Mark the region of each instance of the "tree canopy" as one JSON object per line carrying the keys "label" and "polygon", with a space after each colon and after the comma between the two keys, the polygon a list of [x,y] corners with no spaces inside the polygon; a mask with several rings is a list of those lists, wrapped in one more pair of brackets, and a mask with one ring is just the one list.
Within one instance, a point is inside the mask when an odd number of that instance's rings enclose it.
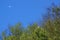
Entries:
{"label": "tree canopy", "polygon": [[30,25],[26,28],[28,29],[24,29],[21,25],[20,23],[16,24],[15,26],[9,27],[9,34],[11,35],[6,35],[6,33],[4,32],[2,32],[2,40],[60,40],[60,7],[58,6],[52,6],[50,9],[49,7],[47,12],[48,14],[46,18],[45,16],[46,20],[44,18],[45,23],[44,21],[42,26],[37,25],[39,24],[34,23],[33,25]]}

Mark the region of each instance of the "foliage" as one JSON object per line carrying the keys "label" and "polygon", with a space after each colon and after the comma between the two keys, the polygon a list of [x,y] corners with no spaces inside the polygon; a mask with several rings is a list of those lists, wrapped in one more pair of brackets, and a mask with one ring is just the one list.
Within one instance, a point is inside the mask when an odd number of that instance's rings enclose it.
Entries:
{"label": "foliage", "polygon": [[16,24],[16,25],[9,28],[10,35],[7,35],[6,37],[6,33],[3,32],[2,35],[3,40],[60,40],[60,7],[56,6],[52,6],[52,8],[47,8],[49,9],[48,13],[48,17],[47,15],[46,20],[42,26],[43,27],[39,26],[37,26],[39,25],[35,23],[32,25],[28,26],[28,27],[25,31],[24,29],[21,25],[20,23]]}
{"label": "foliage", "polygon": [[[48,18],[47,21],[46,21],[44,26],[46,26],[44,27],[46,31],[48,32],[48,37],[50,37],[51,38],[51,40],[60,40],[60,7],[57,6],[52,7],[52,9],[51,8],[49,14],[52,14],[48,16]],[[53,17],[51,18],[51,16]],[[51,12],[51,13],[50,13]],[[53,19],[52,19],[53,18]]]}

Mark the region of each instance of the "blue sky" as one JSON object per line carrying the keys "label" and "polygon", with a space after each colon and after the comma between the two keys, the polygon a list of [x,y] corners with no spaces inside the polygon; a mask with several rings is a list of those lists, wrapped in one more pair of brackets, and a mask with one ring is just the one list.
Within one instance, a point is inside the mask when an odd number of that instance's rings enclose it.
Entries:
{"label": "blue sky", "polygon": [[54,1],[50,0],[0,0],[0,34],[3,30],[7,29],[8,24],[14,25],[15,24],[18,22],[21,22],[22,24],[22,25],[26,26],[31,23],[36,22],[40,20],[42,21],[42,15],[46,12],[46,8],[51,6],[51,3],[54,2],[57,4],[59,4],[60,1],[58,0],[52,0]]}

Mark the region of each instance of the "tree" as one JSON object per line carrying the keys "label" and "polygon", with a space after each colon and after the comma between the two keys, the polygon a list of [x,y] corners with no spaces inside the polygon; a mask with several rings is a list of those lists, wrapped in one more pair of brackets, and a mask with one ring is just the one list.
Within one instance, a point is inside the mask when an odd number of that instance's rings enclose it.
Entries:
{"label": "tree", "polygon": [[[51,9],[49,8],[50,9],[49,12],[48,11],[49,15],[47,16],[48,17],[47,21],[45,22],[44,28],[45,28],[45,30],[47,30],[48,31],[48,34],[49,34],[48,37],[50,37],[51,38],[51,40],[60,40],[60,7],[57,6],[53,6]],[[51,14],[51,15],[50,15]]]}
{"label": "tree", "polygon": [[60,7],[56,6],[51,7],[53,8],[48,8],[48,12],[47,10],[48,14],[44,23],[41,28],[41,26],[37,26],[39,25],[35,23],[34,24],[27,26],[29,27],[24,30],[24,27],[23,29],[20,23],[19,23],[13,26],[10,26],[9,29],[9,35],[5,35],[7,34],[5,32],[1,33],[3,34],[2,37],[3,35],[3,40],[60,40]]}

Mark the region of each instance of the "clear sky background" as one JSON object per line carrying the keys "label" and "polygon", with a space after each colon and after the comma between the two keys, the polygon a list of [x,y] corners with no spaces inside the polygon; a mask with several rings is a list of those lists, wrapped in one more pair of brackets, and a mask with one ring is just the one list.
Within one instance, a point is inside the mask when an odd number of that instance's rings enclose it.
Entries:
{"label": "clear sky background", "polygon": [[22,25],[26,26],[31,23],[36,22],[40,20],[42,21],[42,15],[46,12],[46,8],[50,7],[53,1],[55,4],[59,4],[60,1],[58,0],[0,0],[0,34],[3,30],[7,29],[8,24],[12,24],[13,25],[17,23],[17,22],[21,22],[22,24]]}

